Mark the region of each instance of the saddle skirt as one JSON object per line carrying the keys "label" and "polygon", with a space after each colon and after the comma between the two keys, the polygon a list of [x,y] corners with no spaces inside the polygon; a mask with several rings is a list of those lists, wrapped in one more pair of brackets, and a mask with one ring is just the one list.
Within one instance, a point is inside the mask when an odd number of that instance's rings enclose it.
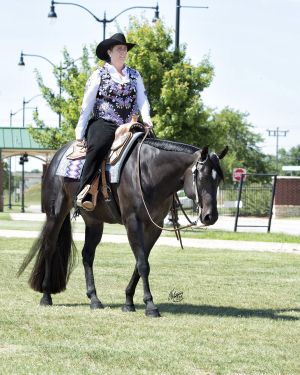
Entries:
{"label": "saddle skirt", "polygon": [[[85,152],[78,152],[77,141],[74,141],[62,157],[55,174],[59,176],[71,178],[76,180],[80,180],[83,168],[85,161]],[[111,162],[106,164],[106,169],[109,173],[109,179],[110,183],[119,183],[122,168],[126,156],[134,144],[136,139],[144,135],[144,132],[136,132],[134,133],[130,133],[129,132],[130,136],[126,138],[123,144],[119,147],[115,149],[112,148],[109,154]],[[68,157],[70,150],[77,150],[77,154],[81,156],[73,159]]]}
{"label": "saddle skirt", "polygon": [[[132,137],[134,133],[141,132],[145,132],[145,127],[141,124],[136,121],[138,117],[137,115],[133,115],[130,123],[119,126],[115,134],[115,139],[109,152],[106,159],[106,164],[115,164],[119,159]],[[87,145],[85,141],[79,142],[75,141],[69,148],[66,153],[66,157],[70,160],[74,160],[81,159],[86,157]]]}

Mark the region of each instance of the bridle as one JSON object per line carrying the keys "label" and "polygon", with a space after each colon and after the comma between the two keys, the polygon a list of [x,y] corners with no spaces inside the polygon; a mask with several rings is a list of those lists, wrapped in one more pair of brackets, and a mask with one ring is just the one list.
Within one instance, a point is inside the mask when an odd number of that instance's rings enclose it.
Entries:
{"label": "bridle", "polygon": [[[199,199],[196,180],[197,181],[196,177],[197,173],[197,165],[199,164],[204,165],[208,159],[208,155],[209,156],[207,153],[205,160],[201,161],[201,159],[200,161],[201,155],[199,156],[194,165],[192,168],[193,178],[193,184],[195,191],[195,195],[196,199],[194,202],[197,208],[197,212],[199,210],[200,212],[200,208],[198,203]],[[208,173],[207,175],[199,177],[200,182],[207,178],[209,175]],[[218,155],[214,153],[213,154],[219,159]]]}
{"label": "bridle", "polygon": [[[203,161],[200,160],[201,156],[199,156],[194,165],[192,168],[193,178],[193,184],[195,191],[195,195],[196,199],[194,202],[197,208],[197,212],[198,210],[200,212],[199,208],[199,204],[198,203],[199,199],[196,180],[197,170],[197,165],[200,164],[205,164],[205,163],[208,159],[208,155],[207,153],[206,159]],[[202,177],[201,176],[201,180],[207,177],[209,175]]]}

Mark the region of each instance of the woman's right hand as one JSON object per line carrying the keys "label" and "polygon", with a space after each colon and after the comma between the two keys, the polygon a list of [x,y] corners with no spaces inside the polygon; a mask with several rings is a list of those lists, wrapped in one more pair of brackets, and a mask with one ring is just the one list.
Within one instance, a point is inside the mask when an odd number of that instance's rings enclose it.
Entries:
{"label": "woman's right hand", "polygon": [[149,121],[144,121],[144,125],[150,130],[154,129],[153,128],[153,124],[151,120],[147,120]]}

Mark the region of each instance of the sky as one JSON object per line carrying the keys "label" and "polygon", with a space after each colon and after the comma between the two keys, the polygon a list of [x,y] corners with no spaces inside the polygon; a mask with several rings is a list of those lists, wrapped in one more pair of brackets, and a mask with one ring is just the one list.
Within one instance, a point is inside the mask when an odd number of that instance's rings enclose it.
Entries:
{"label": "sky", "polygon": [[[256,132],[263,135],[265,141],[259,145],[264,153],[276,155],[276,137],[268,135],[267,129],[287,131],[286,137],[279,137],[279,148],[289,149],[300,144],[300,73],[299,69],[300,55],[300,30],[299,26],[300,0],[181,0],[181,6],[203,6],[209,9],[180,8],[180,43],[186,43],[188,56],[194,64],[199,63],[205,55],[209,54],[211,62],[215,69],[215,76],[210,87],[205,89],[201,95],[205,105],[220,110],[227,106],[235,110],[249,113],[248,120],[253,125]],[[76,59],[82,55],[82,46],[103,40],[103,25],[99,23],[84,9],[71,5],[55,4],[55,11],[58,17],[55,25],[50,25],[47,16],[50,10],[51,0],[12,0],[8,1],[0,0],[2,14],[0,26],[0,45],[1,51],[0,64],[0,127],[9,126],[10,111],[15,112],[22,108],[23,98],[27,101],[40,93],[35,78],[34,69],[38,68],[44,79],[44,83],[58,92],[52,73],[52,65],[44,59],[24,56],[25,68],[23,72],[19,71],[18,66],[21,50],[25,54],[41,55],[57,65],[62,59],[61,51],[65,45],[71,56]],[[98,0],[75,0],[76,3],[85,7],[102,20],[105,10],[107,18],[111,19],[126,8],[137,6],[156,6],[156,0],[114,0],[110,1]],[[159,0],[159,15],[170,28],[175,29],[176,9],[176,0]],[[38,107],[39,116],[50,126],[58,126],[58,116],[49,109],[41,96],[31,101],[28,107]],[[123,30],[128,24],[129,15],[140,16],[144,9],[134,9],[124,13],[117,18],[118,25]],[[25,168],[28,172],[35,168],[42,169],[39,162],[30,157],[30,162],[25,164]],[[22,110],[12,118],[12,126],[22,126]],[[116,23],[107,23],[106,38],[116,32]],[[32,110],[27,108],[25,120],[26,125],[32,123]],[[145,16],[151,21],[154,15],[154,10],[146,9]],[[17,161],[12,161],[12,169],[22,170]]]}

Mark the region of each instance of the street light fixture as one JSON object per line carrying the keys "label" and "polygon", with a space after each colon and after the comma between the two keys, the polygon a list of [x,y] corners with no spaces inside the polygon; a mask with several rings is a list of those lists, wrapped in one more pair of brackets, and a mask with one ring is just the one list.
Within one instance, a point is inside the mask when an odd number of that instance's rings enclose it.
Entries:
{"label": "street light fixture", "polygon": [[22,156],[20,158],[19,164],[22,165],[22,200],[21,213],[23,213],[25,212],[24,205],[24,190],[25,186],[24,173],[24,163],[29,161],[28,159],[28,155],[25,151],[25,154]]}
{"label": "street light fixture", "polygon": [[20,62],[18,64],[20,72],[21,71],[23,71],[25,67],[25,64],[23,60],[23,53],[21,52]]}
{"label": "street light fixture", "polygon": [[152,24],[155,25],[158,20],[160,20],[159,16],[159,12],[158,3],[157,4],[154,17],[152,20]]}
{"label": "street light fixture", "polygon": [[68,3],[56,2],[52,0],[51,3],[50,10],[50,14],[49,12],[48,17],[50,21],[50,23],[54,23],[53,21],[57,19],[57,14],[56,16],[54,5],[60,4],[61,5],[72,5],[77,6],[84,9],[85,10],[93,16],[97,22],[99,22],[103,23],[103,39],[105,39],[106,35],[106,24],[111,22],[113,21],[120,15],[126,11],[133,9],[139,8],[148,9],[155,9],[155,15],[152,21],[155,24],[159,18],[159,9],[158,2],[156,7],[137,6],[128,8],[124,10],[110,20],[106,19],[106,12],[104,12],[104,17],[102,20],[97,17],[90,11],[86,8],[78,4],[72,3]]}
{"label": "street light fixture", "polygon": [[57,16],[55,12],[54,6],[53,3],[50,7],[50,11],[48,15],[49,20],[51,25],[56,23],[57,19]]}

